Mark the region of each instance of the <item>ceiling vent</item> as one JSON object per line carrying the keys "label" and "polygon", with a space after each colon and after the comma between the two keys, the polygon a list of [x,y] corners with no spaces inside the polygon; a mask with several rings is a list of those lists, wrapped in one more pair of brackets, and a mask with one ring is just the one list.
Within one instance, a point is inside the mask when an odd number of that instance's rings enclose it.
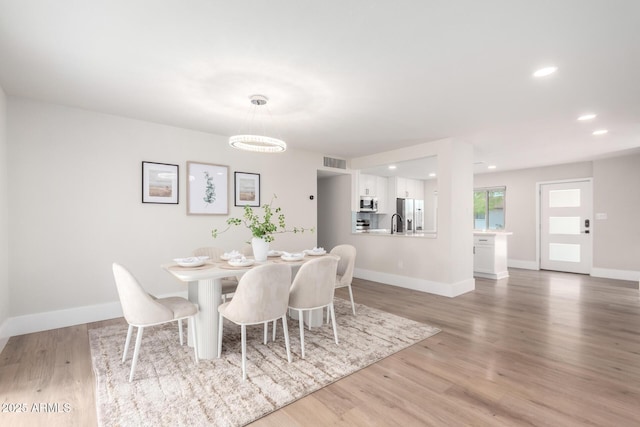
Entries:
{"label": "ceiling vent", "polygon": [[324,156],[324,166],[327,167],[342,169],[346,169],[346,161],[347,160],[328,157]]}

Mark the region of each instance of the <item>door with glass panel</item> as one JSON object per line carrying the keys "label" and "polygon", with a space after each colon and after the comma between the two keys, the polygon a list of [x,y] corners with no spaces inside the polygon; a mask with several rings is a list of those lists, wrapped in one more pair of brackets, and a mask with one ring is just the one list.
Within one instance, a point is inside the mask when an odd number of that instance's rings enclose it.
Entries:
{"label": "door with glass panel", "polygon": [[541,184],[541,202],[540,269],[587,274],[591,273],[592,255],[592,236],[591,232],[592,200],[592,184],[590,180],[583,181]]}

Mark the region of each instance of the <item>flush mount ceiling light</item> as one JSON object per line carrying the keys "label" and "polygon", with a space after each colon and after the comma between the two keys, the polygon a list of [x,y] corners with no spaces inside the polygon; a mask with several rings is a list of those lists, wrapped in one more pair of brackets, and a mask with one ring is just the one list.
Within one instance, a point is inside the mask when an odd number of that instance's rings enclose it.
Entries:
{"label": "flush mount ceiling light", "polygon": [[545,77],[550,75],[556,72],[557,71],[557,67],[553,66],[548,66],[550,67],[545,67],[538,70],[533,73],[534,78],[535,77]]}
{"label": "flush mount ceiling light", "polygon": [[599,135],[603,135],[608,133],[608,130],[604,129],[600,129],[593,132],[592,134],[597,136]]}
{"label": "flush mount ceiling light", "polygon": [[497,166],[495,165],[490,165],[486,168],[491,169],[496,169]]}
{"label": "flush mount ceiling light", "polygon": [[578,117],[577,121],[586,121],[594,119],[596,116],[596,114],[590,113],[586,114],[584,114]]}
{"label": "flush mount ceiling light", "polygon": [[[285,151],[287,146],[283,140],[266,136],[265,124],[266,116],[258,114],[258,108],[263,106],[267,113],[271,122],[273,122],[269,109],[266,106],[268,99],[265,95],[252,95],[249,98],[253,106],[250,113],[251,117],[248,121],[248,132],[229,137],[229,144],[231,147],[243,150],[266,153],[276,153]],[[253,129],[254,121],[262,123],[262,135],[253,134]]]}
{"label": "flush mount ceiling light", "polygon": [[388,169],[393,170],[394,170],[398,167],[395,165],[390,165],[389,164]]}

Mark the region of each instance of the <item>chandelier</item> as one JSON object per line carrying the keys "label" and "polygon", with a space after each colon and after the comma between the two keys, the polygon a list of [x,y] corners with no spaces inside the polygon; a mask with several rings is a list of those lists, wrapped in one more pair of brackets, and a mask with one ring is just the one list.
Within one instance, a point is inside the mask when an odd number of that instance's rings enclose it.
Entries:
{"label": "chandelier", "polygon": [[249,98],[253,107],[251,113],[251,117],[248,121],[249,125],[248,133],[234,135],[229,138],[229,145],[234,148],[249,151],[268,153],[276,153],[285,151],[287,146],[283,140],[263,135],[267,132],[265,132],[264,120],[262,120],[262,135],[254,134],[252,129],[254,121],[260,122],[261,117],[258,113],[258,108],[264,106],[268,114],[271,121],[273,121],[269,110],[266,106],[268,99],[265,95],[252,95]]}

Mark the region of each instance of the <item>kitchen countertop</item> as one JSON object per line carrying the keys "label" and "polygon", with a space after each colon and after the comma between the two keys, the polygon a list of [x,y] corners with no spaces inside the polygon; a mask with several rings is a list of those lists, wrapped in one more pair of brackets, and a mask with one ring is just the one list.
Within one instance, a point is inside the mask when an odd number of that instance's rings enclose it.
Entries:
{"label": "kitchen countertop", "polygon": [[474,230],[474,235],[511,235],[514,233],[512,232],[502,230]]}
{"label": "kitchen countertop", "polygon": [[389,229],[373,229],[369,230],[357,230],[351,234],[366,235],[380,236],[395,237],[406,237],[429,238],[433,238],[437,237],[437,232],[433,231],[427,231],[404,233],[395,233],[391,234]]}

